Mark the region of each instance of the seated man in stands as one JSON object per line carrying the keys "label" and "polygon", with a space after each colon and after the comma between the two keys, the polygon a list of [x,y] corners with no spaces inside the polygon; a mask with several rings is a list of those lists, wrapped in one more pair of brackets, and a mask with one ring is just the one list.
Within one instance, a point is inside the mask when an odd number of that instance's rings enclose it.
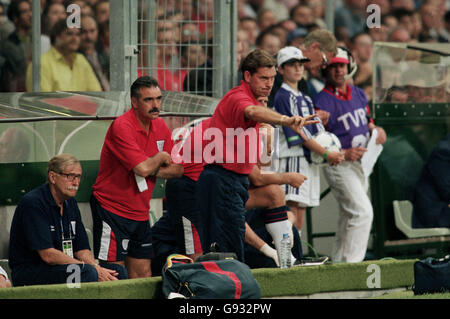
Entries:
{"label": "seated man in stands", "polygon": [[413,203],[413,213],[412,224],[414,228],[424,228],[445,227],[450,228],[450,169],[449,165],[450,159],[450,132],[435,147],[430,155],[427,162],[422,170],[420,178],[415,191]]}
{"label": "seated man in stands", "polygon": [[11,279],[14,286],[65,283],[78,284],[82,282],[115,280],[128,277],[122,268],[107,269],[97,265],[89,246],[88,239],[75,198],[80,182],[82,171],[80,163],[74,156],[67,154],[61,154],[53,157],[48,164],[48,182],[38,187],[26,194],[17,205],[10,230],[9,265],[11,269]]}
{"label": "seated man in stands", "polygon": [[[65,91],[101,91],[102,88],[91,66],[88,61],[82,54],[77,52],[80,46],[81,37],[81,29],[68,26],[66,20],[62,19],[55,23],[50,36],[52,46],[49,50],[41,56],[41,74],[40,89],[42,92]],[[29,93],[33,88],[32,69],[32,64],[29,64],[26,75],[26,88]]]}

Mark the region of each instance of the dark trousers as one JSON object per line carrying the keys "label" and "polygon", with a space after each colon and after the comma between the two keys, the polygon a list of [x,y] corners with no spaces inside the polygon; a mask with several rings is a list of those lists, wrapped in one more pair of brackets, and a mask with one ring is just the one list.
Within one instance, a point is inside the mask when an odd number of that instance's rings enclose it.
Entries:
{"label": "dark trousers", "polygon": [[239,174],[227,170],[217,165],[207,165],[201,174],[198,183],[197,181],[196,195],[203,224],[203,234],[200,235],[204,252],[208,251],[212,243],[217,243],[221,252],[234,252],[240,261],[244,262],[245,211],[245,204],[249,197],[248,192],[249,183],[247,175]]}
{"label": "dark trousers", "polygon": [[93,266],[85,264],[75,264],[57,265],[37,264],[39,265],[21,266],[12,270],[12,280],[13,286],[43,285],[44,284],[63,284],[61,283],[73,284],[87,282],[94,282],[98,281],[98,275],[96,270]]}

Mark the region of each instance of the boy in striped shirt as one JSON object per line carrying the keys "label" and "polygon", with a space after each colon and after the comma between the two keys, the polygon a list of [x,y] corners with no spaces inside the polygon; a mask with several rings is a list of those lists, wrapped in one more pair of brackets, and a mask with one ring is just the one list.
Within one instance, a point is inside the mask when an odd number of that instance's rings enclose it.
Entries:
{"label": "boy in striped shirt", "polygon": [[[320,183],[319,166],[311,163],[310,156],[310,152],[315,152],[323,156],[329,165],[338,165],[343,159],[343,155],[338,152],[329,152],[315,141],[312,137],[319,132],[325,130],[321,123],[303,127],[301,134],[297,133],[286,127],[282,127],[284,133],[280,135],[278,159],[279,158],[278,172],[298,172],[304,175],[308,178],[300,187],[296,188],[289,185],[285,185],[286,202],[294,216],[294,224],[300,232],[303,224],[306,207],[313,207],[319,205],[320,190]],[[304,57],[301,50],[291,45],[280,50],[277,56],[278,71],[283,77],[283,84],[277,92],[274,99],[274,110],[287,116],[308,116],[314,114],[314,109],[312,101],[309,96],[307,96],[298,91],[297,82],[302,79],[304,70],[303,63],[311,60]]]}

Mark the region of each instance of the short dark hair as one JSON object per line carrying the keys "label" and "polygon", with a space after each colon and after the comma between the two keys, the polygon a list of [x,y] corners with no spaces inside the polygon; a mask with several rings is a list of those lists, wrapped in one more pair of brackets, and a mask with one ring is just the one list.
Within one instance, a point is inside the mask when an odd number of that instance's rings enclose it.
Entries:
{"label": "short dark hair", "polygon": [[19,7],[22,2],[27,2],[31,6],[30,2],[27,0],[12,0],[8,7],[7,14],[8,19],[13,23],[15,18],[20,16],[20,14]]}
{"label": "short dark hair", "polygon": [[130,96],[138,99],[140,96],[140,89],[145,87],[146,88],[150,88],[155,87],[160,88],[158,82],[155,78],[148,76],[142,76],[138,78],[132,83],[130,90]]}
{"label": "short dark hair", "polygon": [[54,45],[57,37],[60,35],[70,27],[67,26],[67,22],[65,18],[58,20],[54,25],[50,32],[50,41],[52,45]]}
{"label": "short dark hair", "polygon": [[242,61],[240,68],[243,75],[247,70],[252,74],[257,72],[258,68],[263,67],[275,67],[277,63],[276,59],[272,57],[269,53],[264,50],[260,49],[255,49],[249,53]]}

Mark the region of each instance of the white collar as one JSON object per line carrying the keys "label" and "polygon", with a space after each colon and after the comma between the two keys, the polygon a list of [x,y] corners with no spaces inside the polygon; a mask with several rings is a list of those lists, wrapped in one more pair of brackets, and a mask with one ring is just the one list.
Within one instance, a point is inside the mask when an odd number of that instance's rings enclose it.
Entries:
{"label": "white collar", "polygon": [[291,86],[290,87],[287,83],[283,82],[281,87],[295,95],[296,97],[300,96],[304,96],[303,95],[300,91],[294,90]]}

